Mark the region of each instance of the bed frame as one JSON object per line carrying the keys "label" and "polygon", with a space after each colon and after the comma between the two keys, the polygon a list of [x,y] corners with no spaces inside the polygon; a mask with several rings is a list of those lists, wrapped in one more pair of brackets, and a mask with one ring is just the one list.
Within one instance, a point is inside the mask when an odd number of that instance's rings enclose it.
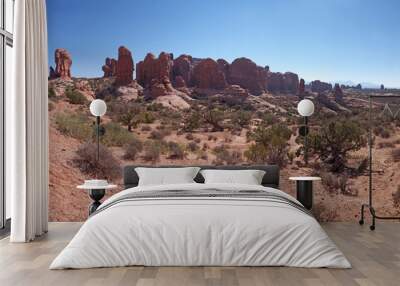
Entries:
{"label": "bed frame", "polygon": [[[262,170],[266,172],[262,180],[262,185],[266,187],[279,188],[279,184],[280,172],[279,166],[275,165],[257,165],[253,166],[249,165],[250,166],[197,166],[203,169],[211,169],[234,170],[244,170],[251,169]],[[139,179],[138,175],[135,170],[136,167],[155,167],[153,166],[134,165],[124,166],[123,173],[123,179],[124,189],[135,187],[138,185]],[[204,179],[202,175],[198,173],[194,180],[198,183],[204,183]],[[157,168],[185,167],[189,166],[182,166],[170,165],[168,166],[157,166]]]}

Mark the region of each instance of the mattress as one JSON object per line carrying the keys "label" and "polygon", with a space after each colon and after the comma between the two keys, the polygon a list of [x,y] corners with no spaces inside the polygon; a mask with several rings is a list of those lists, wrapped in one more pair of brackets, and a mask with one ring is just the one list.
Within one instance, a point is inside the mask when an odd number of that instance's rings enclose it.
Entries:
{"label": "mattress", "polygon": [[291,196],[277,189],[260,186],[232,184],[193,184],[134,187],[123,191],[107,199],[91,217],[85,222],[72,240],[50,265],[50,269],[108,267],[141,265],[148,266],[276,266],[311,267],[350,268],[350,263],[327,235],[310,212]]}

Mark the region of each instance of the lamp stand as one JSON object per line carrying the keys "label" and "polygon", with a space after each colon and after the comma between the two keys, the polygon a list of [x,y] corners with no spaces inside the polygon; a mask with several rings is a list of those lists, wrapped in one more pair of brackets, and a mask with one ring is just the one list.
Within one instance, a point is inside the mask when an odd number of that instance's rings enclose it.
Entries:
{"label": "lamp stand", "polygon": [[306,115],[304,118],[305,131],[304,142],[304,154],[305,166],[308,166],[308,142],[307,138],[308,134],[308,118]]}
{"label": "lamp stand", "polygon": [[100,131],[100,116],[96,116],[96,133],[97,149],[97,163],[99,160],[99,141],[100,133],[99,135]]}

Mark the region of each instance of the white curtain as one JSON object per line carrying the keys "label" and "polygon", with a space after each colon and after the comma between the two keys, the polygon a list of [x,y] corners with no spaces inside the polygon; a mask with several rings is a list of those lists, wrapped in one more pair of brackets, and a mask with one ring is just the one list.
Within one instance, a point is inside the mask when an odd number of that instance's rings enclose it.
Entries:
{"label": "white curtain", "polygon": [[6,186],[11,188],[11,231],[10,242],[28,242],[48,231],[48,225],[48,79],[48,61],[46,9],[45,0],[16,0],[15,5],[14,69],[14,95],[8,99],[6,115],[7,124],[6,129],[6,166],[8,170],[6,174]]}

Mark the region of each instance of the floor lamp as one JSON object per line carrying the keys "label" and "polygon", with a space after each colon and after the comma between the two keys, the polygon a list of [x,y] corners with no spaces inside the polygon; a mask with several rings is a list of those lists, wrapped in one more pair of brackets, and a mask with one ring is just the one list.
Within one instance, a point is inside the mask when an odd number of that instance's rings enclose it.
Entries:
{"label": "floor lamp", "polygon": [[96,158],[98,162],[99,160],[99,147],[100,127],[100,117],[104,115],[106,112],[107,108],[106,104],[103,100],[99,99],[96,99],[92,101],[90,105],[90,111],[92,115],[96,117],[96,134],[97,150],[97,154]]}
{"label": "floor lamp", "polygon": [[297,108],[300,115],[304,117],[304,125],[300,127],[299,131],[299,135],[304,136],[304,156],[305,164],[307,167],[308,163],[308,147],[307,136],[309,132],[308,123],[308,117],[311,116],[314,112],[314,105],[312,101],[308,99],[302,99],[298,104]]}

